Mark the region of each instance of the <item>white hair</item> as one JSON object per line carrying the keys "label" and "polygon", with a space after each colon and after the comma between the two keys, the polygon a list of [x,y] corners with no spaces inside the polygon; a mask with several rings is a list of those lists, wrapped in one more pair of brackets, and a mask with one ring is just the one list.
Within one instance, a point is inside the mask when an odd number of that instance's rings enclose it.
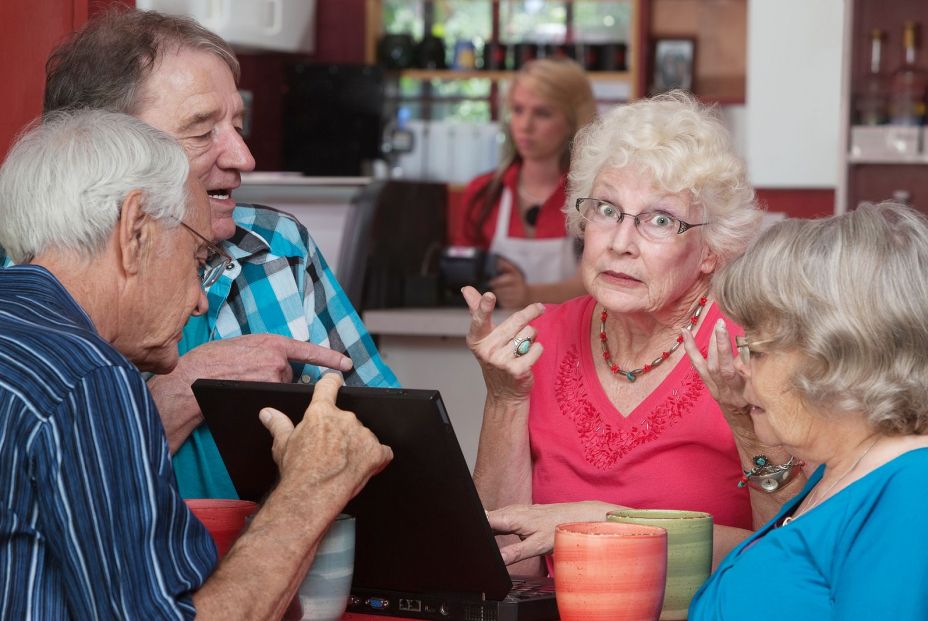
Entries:
{"label": "white hair", "polygon": [[22,135],[10,151],[0,174],[0,243],[15,262],[24,262],[51,249],[65,250],[87,259],[101,251],[116,225],[124,199],[132,190],[141,190],[143,211],[155,219],[168,219],[166,226],[173,226],[186,215],[188,200],[186,186],[189,164],[183,149],[172,137],[128,115],[98,110],[51,113]]}
{"label": "white hair", "polygon": [[577,199],[589,196],[597,176],[607,169],[636,168],[650,174],[657,189],[673,193],[688,191],[695,202],[703,207],[709,223],[703,230],[706,242],[723,265],[742,253],[759,230],[762,213],[756,204],[754,191],[747,179],[745,167],[734,151],[727,131],[712,109],[700,104],[688,93],[677,91],[615,107],[581,130],[576,137],[569,180],[569,199],[566,208],[568,230],[582,237],[583,219],[574,207]]}
{"label": "white hair", "polygon": [[721,308],[750,335],[773,340],[763,349],[797,350],[805,356],[792,380],[805,402],[839,412],[863,412],[873,427],[887,434],[928,434],[928,278],[928,220],[921,214],[901,205],[885,203],[878,205],[864,204],[846,214],[818,220],[786,220],[768,229],[747,252],[717,273],[712,284]]}

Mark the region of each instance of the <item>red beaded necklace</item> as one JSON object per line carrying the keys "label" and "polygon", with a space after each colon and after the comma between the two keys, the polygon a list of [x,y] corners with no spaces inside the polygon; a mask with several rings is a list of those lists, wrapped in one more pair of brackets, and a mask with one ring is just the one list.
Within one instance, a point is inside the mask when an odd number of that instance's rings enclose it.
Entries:
{"label": "red beaded necklace", "polygon": [[[620,369],[618,365],[613,362],[608,346],[608,338],[606,332],[606,322],[608,315],[607,311],[604,307],[600,315],[601,323],[599,338],[601,342],[602,356],[614,375],[623,375],[629,382],[633,382],[641,375],[651,371],[658,366],[678,349],[683,342],[682,335],[678,336],[675,343],[669,350],[661,352],[659,357],[637,369],[627,371]],[[700,299],[685,328],[692,331],[708,301],[707,297],[703,296]]]}

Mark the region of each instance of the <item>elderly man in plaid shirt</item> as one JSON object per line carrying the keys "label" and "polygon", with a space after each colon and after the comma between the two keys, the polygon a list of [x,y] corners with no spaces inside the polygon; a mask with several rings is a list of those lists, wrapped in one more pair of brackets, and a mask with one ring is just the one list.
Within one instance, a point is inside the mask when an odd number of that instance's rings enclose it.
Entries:
{"label": "elderly man in plaid shirt", "polygon": [[235,203],[230,193],[240,185],[240,172],[254,169],[255,161],[240,135],[244,111],[237,87],[239,64],[227,42],[191,20],[131,9],[98,17],[52,53],[47,66],[45,112],[71,108],[99,108],[128,113],[175,137],[186,150],[193,174],[205,185],[210,197],[213,238],[219,245],[207,268],[222,271],[207,290],[208,314],[190,319],[183,331],[179,363],[172,373],[152,377],[149,381],[174,457],[174,470],[183,497],[237,497],[236,493],[189,386],[197,378],[224,378],[261,381],[315,381],[325,366],[343,371],[346,385],[397,387],[397,378],[382,360],[369,334],[306,229],[290,215],[262,206]]}

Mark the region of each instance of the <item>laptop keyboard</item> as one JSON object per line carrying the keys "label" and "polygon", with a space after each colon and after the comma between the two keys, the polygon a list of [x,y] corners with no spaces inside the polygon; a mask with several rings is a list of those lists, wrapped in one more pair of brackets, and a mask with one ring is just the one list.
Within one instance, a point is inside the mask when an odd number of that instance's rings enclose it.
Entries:
{"label": "laptop keyboard", "polygon": [[550,597],[554,592],[554,585],[552,581],[541,578],[536,580],[523,578],[513,578],[513,587],[505,599],[509,601],[515,601],[531,599],[535,599],[541,597]]}

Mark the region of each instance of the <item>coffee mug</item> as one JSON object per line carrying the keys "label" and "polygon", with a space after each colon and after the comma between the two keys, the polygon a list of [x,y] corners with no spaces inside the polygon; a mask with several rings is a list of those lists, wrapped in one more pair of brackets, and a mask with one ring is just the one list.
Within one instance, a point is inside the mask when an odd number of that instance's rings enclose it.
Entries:
{"label": "coffee mug", "polygon": [[660,612],[664,593],[667,565],[667,532],[659,527],[605,521],[572,523],[558,525],[555,530],[554,557],[554,582],[558,609],[561,621],[656,621]]}
{"label": "coffee mug", "polygon": [[337,621],[342,618],[346,608],[352,583],[355,547],[355,517],[345,514],[340,514],[329,528],[318,547],[312,564],[305,578],[299,588],[299,597],[302,609],[302,621]]}
{"label": "coffee mug", "polygon": [[258,508],[257,504],[251,501],[232,499],[186,499],[186,504],[191,511],[204,525],[212,537],[216,546],[219,560],[227,553],[245,526],[246,520],[256,512]]}
{"label": "coffee mug", "polygon": [[647,509],[613,510],[606,515],[609,522],[656,526],[666,529],[668,549],[667,578],[663,609],[660,617],[661,621],[686,619],[690,600],[709,576],[711,569],[713,541],[713,522],[711,514],[694,511]]}

